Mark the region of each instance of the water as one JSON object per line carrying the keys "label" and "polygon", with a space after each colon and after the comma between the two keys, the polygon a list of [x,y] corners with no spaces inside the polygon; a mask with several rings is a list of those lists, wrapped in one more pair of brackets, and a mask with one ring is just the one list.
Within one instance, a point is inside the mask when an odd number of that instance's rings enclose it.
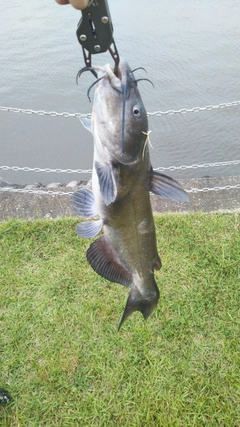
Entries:
{"label": "water", "polygon": [[[239,24],[240,6],[239,0],[196,0],[192,3],[188,0],[153,0],[149,2],[141,0],[137,2],[126,0],[120,2],[109,0],[114,29],[115,40],[120,53],[134,68],[144,66],[154,84],[154,89],[146,82],[140,82],[139,86],[147,111],[189,108],[240,100]],[[81,13],[69,6],[61,7],[52,0],[32,0],[28,2],[17,0],[0,1],[0,82],[0,105],[34,110],[91,113],[91,106],[85,93],[94,79],[91,73],[85,73],[76,86],[75,77],[79,69],[84,65],[81,48],[77,41],[75,32]],[[0,112],[0,165],[56,168],[91,169],[93,148],[91,135],[84,129],[76,118],[57,118]],[[216,111],[150,118],[149,127],[151,131],[151,159],[154,167],[212,162],[239,159],[240,106]],[[0,175],[11,182],[22,184],[39,181],[45,184],[49,182],[67,182],[85,177],[81,175],[21,173],[0,170]],[[240,175],[240,166],[235,166],[170,172],[172,177],[200,177],[205,175],[220,176]],[[112,61],[108,53],[93,56],[93,63],[99,65]],[[137,76],[145,77],[143,70],[138,72]]]}

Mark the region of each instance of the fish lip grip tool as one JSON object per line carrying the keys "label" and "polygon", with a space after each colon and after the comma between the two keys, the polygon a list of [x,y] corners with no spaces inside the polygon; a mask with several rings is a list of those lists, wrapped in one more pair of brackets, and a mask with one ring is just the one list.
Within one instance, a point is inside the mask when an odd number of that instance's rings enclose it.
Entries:
{"label": "fish lip grip tool", "polygon": [[[108,50],[114,61],[114,73],[117,74],[119,61],[119,56],[113,36],[113,26],[107,0],[93,0],[89,2],[89,6],[82,11],[82,17],[79,22],[76,34],[77,34],[77,38],[82,47],[84,59],[86,66],[91,69],[92,65],[91,60],[91,55],[105,52]],[[91,70],[93,74],[97,77],[96,71]]]}

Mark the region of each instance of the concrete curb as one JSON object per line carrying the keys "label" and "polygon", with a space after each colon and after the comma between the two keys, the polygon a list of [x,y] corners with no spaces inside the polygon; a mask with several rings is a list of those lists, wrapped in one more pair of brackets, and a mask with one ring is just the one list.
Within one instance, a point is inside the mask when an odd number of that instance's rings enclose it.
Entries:
{"label": "concrete curb", "polygon": [[[71,206],[70,199],[66,196],[42,194],[29,194],[5,192],[0,192],[0,222],[12,218],[26,219],[49,218],[77,217]],[[208,213],[213,212],[240,212],[240,188],[233,189],[214,191],[190,193],[190,203],[181,203],[171,202],[156,196],[151,196],[151,201],[154,213],[160,214],[169,212],[180,213],[186,213],[200,211]],[[210,177],[185,180],[178,180],[185,190],[189,190],[193,188],[210,188],[228,186],[233,186],[239,184],[240,179],[237,175],[232,177],[214,178]],[[83,187],[91,188],[91,181],[85,182],[73,182],[60,187],[56,184],[52,183],[45,187],[41,187],[39,183],[26,186],[23,188],[32,189],[36,188],[43,189],[51,189],[51,191],[62,191],[69,192],[76,191]],[[10,186],[9,187],[19,188],[19,186],[6,183],[0,180],[0,187]]]}

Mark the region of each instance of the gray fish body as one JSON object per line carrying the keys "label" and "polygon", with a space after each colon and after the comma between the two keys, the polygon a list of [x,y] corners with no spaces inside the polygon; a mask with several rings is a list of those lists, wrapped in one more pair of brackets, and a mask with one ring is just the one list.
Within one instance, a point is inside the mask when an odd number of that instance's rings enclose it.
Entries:
{"label": "gray fish body", "polygon": [[157,250],[155,229],[150,200],[150,191],[173,200],[187,201],[188,197],[184,191],[177,182],[166,176],[153,171],[150,162],[147,142],[148,134],[148,126],[147,115],[140,96],[135,79],[127,63],[121,60],[117,78],[108,66],[103,67],[98,76],[101,80],[97,84],[95,91],[91,123],[90,127],[94,138],[94,157],[92,182],[93,196],[89,190],[81,190],[73,195],[73,206],[78,214],[87,218],[99,214],[100,220],[79,224],[76,231],[78,235],[85,237],[94,237],[103,227],[103,235],[92,243],[87,252],[88,262],[97,273],[109,280],[131,287],[126,306],[119,327],[132,312],[140,311],[146,319],[156,307],[159,297],[159,291],[154,278],[154,270],[161,268],[161,262]]}
{"label": "gray fish body", "polygon": [[[145,319],[149,316],[152,311],[156,306],[159,298],[159,292],[154,277],[154,269],[159,269],[161,265],[157,250],[155,229],[150,200],[148,185],[149,168],[145,159],[133,167],[119,164],[116,167],[117,196],[115,201],[107,206],[102,199],[98,186],[93,186],[95,198],[98,202],[98,210],[103,222],[103,228],[105,240],[107,245],[111,246],[114,256],[119,260],[129,275],[129,283],[116,277],[112,280],[131,286],[130,296],[120,326],[129,314],[136,310],[141,311]],[[99,271],[100,275],[104,273]]]}

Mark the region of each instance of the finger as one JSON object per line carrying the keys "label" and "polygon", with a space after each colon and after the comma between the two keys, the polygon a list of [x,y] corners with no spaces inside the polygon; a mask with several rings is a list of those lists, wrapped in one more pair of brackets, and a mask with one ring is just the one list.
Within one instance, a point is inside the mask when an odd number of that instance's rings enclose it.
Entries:
{"label": "finger", "polygon": [[63,5],[70,4],[75,8],[79,10],[85,9],[88,6],[89,0],[55,0],[58,4]]}
{"label": "finger", "polygon": [[69,1],[67,0],[55,0],[58,4],[63,5],[69,4]]}
{"label": "finger", "polygon": [[85,9],[88,6],[89,0],[69,0],[69,1],[73,7],[79,10]]}

